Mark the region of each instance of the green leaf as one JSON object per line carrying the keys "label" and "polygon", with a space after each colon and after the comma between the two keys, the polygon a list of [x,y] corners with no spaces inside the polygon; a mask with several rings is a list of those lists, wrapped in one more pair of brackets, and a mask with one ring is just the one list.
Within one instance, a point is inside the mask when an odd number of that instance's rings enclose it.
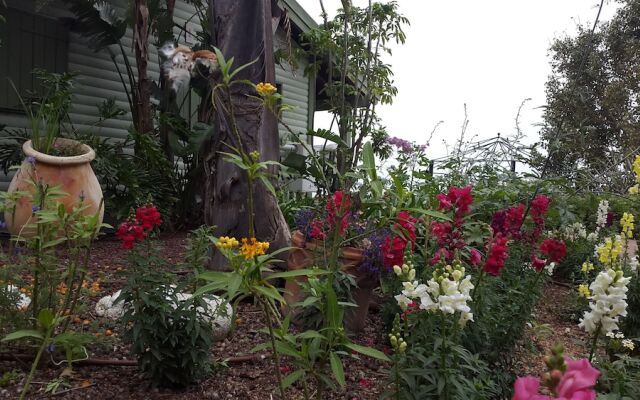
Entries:
{"label": "green leaf", "polygon": [[286,388],[290,386],[304,376],[305,372],[304,370],[297,370],[293,372],[284,377],[282,381],[283,387]]}
{"label": "green leaf", "polygon": [[344,345],[350,349],[354,351],[367,356],[385,361],[391,361],[388,356],[387,356],[382,352],[378,350],[369,347],[358,345],[354,343],[348,343]]}
{"label": "green leaf", "polygon": [[266,297],[278,302],[283,303],[286,301],[284,299],[276,289],[262,286],[255,286],[254,289],[257,293],[258,292]]}
{"label": "green leaf", "polygon": [[35,330],[21,330],[9,334],[2,339],[1,341],[9,341],[16,340],[29,337],[34,338],[36,338],[42,340],[45,338],[43,336],[39,331]]}
{"label": "green leaf", "polygon": [[331,271],[316,269],[301,269],[297,270],[294,270],[282,272],[279,272],[268,275],[265,279],[269,280],[281,278],[285,278],[286,279],[301,276],[316,276],[320,275],[329,274]]}
{"label": "green leaf", "polygon": [[371,142],[368,142],[364,144],[362,152],[363,165],[367,172],[371,180],[373,181],[377,180],[377,176],[375,163],[375,159],[373,149]]}
{"label": "green leaf", "polygon": [[48,329],[52,327],[54,323],[54,319],[55,317],[53,313],[50,309],[46,308],[41,310],[40,311],[37,318],[38,322],[43,328]]}
{"label": "green leaf", "polygon": [[304,332],[298,335],[297,334],[298,338],[303,339],[311,339],[313,338],[326,339],[326,337],[318,332],[314,330],[308,330]]}
{"label": "green leaf", "polygon": [[234,273],[233,272],[229,279],[228,292],[229,299],[233,299],[235,296],[239,288],[242,283],[242,276],[238,274]]}
{"label": "green leaf", "polygon": [[346,382],[345,381],[345,377],[342,362],[339,356],[334,352],[330,352],[330,362],[332,371],[336,379],[340,386],[344,386]]}
{"label": "green leaf", "polygon": [[275,196],[277,196],[276,190],[275,189],[270,181],[266,176],[262,175],[260,175],[259,178],[265,186],[269,192]]}
{"label": "green leaf", "polygon": [[230,272],[208,271],[210,272],[205,272],[198,275],[198,279],[200,279],[210,281],[223,281],[225,282],[229,280]]}
{"label": "green leaf", "polygon": [[451,221],[451,218],[445,214],[437,211],[432,210],[428,210],[420,208],[408,208],[407,211],[410,211],[426,215],[432,216],[432,217],[448,221]]}

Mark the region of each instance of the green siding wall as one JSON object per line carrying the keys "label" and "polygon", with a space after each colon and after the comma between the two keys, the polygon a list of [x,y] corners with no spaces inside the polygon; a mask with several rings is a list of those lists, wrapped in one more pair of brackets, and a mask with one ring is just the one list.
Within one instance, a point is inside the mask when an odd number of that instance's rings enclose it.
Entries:
{"label": "green siding wall", "polygon": [[[74,101],[70,114],[75,127],[80,130],[94,129],[97,134],[117,140],[125,138],[131,125],[131,117],[125,93],[113,63],[107,51],[94,52],[88,48],[82,38],[74,34],[69,34],[68,51],[68,71],[78,71],[77,86],[74,95]],[[304,75],[305,60],[300,60],[298,70],[293,71],[288,64],[276,67],[276,81],[281,85],[286,104],[293,105],[294,109],[285,113],[282,119],[297,133],[305,133],[308,128],[309,81]],[[198,31],[197,18],[193,17],[196,8],[182,1],[177,1],[174,16],[175,22],[191,33]],[[98,113],[97,107],[105,100],[113,98],[118,106],[128,112],[120,118],[104,121],[100,128],[91,127],[92,123],[96,122]],[[18,114],[0,113],[0,123],[13,127],[26,127],[26,119]],[[149,45],[150,57],[148,67],[150,78],[157,81],[159,73],[157,50],[154,45]],[[129,51],[128,58],[135,71],[135,60],[132,49],[132,30],[128,29],[122,42]],[[49,6],[40,12],[54,19],[66,15],[66,11],[58,6]],[[180,34],[181,43],[188,46],[194,43],[194,37],[176,28],[176,35]],[[32,12],[32,5],[13,0],[8,0],[8,6]],[[275,36],[276,47],[286,44],[284,33],[279,29]],[[0,171],[0,190],[6,190],[11,177],[3,175]],[[115,50],[116,60],[121,71],[126,69],[119,51]],[[126,4],[123,0],[119,0],[111,3]],[[281,138],[285,131],[280,127]]]}

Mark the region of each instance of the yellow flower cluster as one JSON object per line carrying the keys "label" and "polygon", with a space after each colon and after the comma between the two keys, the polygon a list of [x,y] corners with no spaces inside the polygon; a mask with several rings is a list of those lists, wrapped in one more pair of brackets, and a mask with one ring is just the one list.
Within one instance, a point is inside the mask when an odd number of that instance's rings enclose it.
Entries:
{"label": "yellow flower cluster", "polygon": [[639,184],[640,182],[640,155],[637,155],[633,164],[633,170],[636,176],[636,180]]}
{"label": "yellow flower cluster", "polygon": [[623,238],[632,238],[633,234],[634,226],[634,215],[630,213],[624,212],[622,219],[621,217],[621,222],[622,232]]}
{"label": "yellow flower cluster", "polygon": [[637,184],[629,188],[628,193],[632,195],[636,195],[640,193],[640,186]]}
{"label": "yellow flower cluster", "polygon": [[623,241],[617,237],[614,242],[611,238],[606,238],[605,243],[597,248],[597,253],[600,261],[603,265],[608,266],[614,267],[623,251]]}
{"label": "yellow flower cluster", "polygon": [[262,96],[266,96],[274,94],[277,90],[276,87],[269,83],[268,83],[261,82],[256,85],[256,91]]}
{"label": "yellow flower cluster", "polygon": [[580,286],[579,284],[578,292],[579,296],[587,298],[591,296],[591,293],[589,288],[587,284],[581,284]]}
{"label": "yellow flower cluster", "polygon": [[232,237],[231,237],[224,236],[219,238],[217,244],[216,242],[216,246],[219,248],[230,249],[238,246],[239,244],[238,240]]}
{"label": "yellow flower cluster", "polygon": [[240,253],[247,259],[251,259],[257,256],[265,254],[269,247],[269,242],[261,242],[257,241],[255,237],[249,238],[242,238],[242,244],[240,248]]}
{"label": "yellow flower cluster", "polygon": [[591,271],[595,269],[594,264],[588,261],[582,264],[582,269],[581,267],[582,272],[586,273]]}

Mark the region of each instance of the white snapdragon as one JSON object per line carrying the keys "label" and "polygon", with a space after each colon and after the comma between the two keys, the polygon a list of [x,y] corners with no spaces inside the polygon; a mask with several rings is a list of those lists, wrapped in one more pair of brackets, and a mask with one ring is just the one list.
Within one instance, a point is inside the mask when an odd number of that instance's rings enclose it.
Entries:
{"label": "white snapdragon", "polygon": [[601,200],[598,206],[597,213],[596,226],[597,224],[596,232],[600,229],[605,227],[607,222],[607,217],[609,210],[609,204],[607,200]]}
{"label": "white snapdragon", "polygon": [[585,312],[580,322],[579,326],[583,328],[590,333],[595,333],[600,325],[605,333],[613,332],[618,329],[619,317],[623,317],[627,315],[627,309],[626,294],[628,290],[627,285],[631,278],[624,277],[622,271],[617,271],[611,268],[600,272],[590,286],[591,294],[589,306],[590,310]]}
{"label": "white snapdragon", "polygon": [[[425,284],[420,283],[417,281],[407,281],[403,282],[403,289],[401,293],[395,297],[400,307],[405,311],[411,302],[416,301],[419,309],[431,312],[439,311],[445,314],[451,314],[460,313],[459,323],[463,326],[469,321],[473,321],[473,315],[467,302],[471,300],[470,292],[474,287],[469,276],[465,276],[465,270],[462,266],[453,267],[448,265],[443,269],[435,272],[434,277]],[[408,271],[402,271],[403,275],[416,276]]]}
{"label": "white snapdragon", "polygon": [[583,239],[587,237],[586,229],[584,225],[579,222],[572,223],[574,224],[567,225],[563,228],[562,235],[565,240],[571,241],[575,241],[582,238]]}
{"label": "white snapdragon", "polygon": [[553,276],[553,273],[556,266],[556,262],[552,262],[550,263],[544,267],[544,271],[550,276]]}

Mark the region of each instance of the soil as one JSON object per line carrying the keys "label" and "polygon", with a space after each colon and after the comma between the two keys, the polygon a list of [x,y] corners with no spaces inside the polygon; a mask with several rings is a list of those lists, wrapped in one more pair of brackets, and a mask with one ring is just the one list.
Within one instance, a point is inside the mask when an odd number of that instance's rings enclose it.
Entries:
{"label": "soil", "polygon": [[[70,388],[60,388],[56,395],[45,394],[45,389],[50,381],[60,376],[63,367],[50,366],[37,371],[30,390],[30,399],[145,399],[278,399],[274,362],[269,358],[218,366],[209,379],[191,388],[180,391],[151,387],[136,368],[131,366],[75,366]],[[560,341],[565,345],[567,355],[571,357],[585,357],[587,338],[574,322],[568,322],[570,288],[549,283],[535,313],[536,323],[530,327],[515,352],[514,374],[520,376],[529,374],[540,375],[544,370],[543,355],[555,342]],[[120,341],[121,329],[112,322],[98,318],[93,313],[95,302],[101,297],[119,290],[123,283],[122,271],[126,266],[126,255],[120,248],[120,242],[107,238],[97,242],[92,253],[88,279],[90,283],[99,279],[100,289],[94,296],[82,298],[84,306],[79,313],[79,324],[74,324],[74,329],[87,331],[97,336],[97,344],[91,347],[89,357],[108,359],[129,359],[128,347]],[[378,399],[385,388],[387,364],[364,357],[360,358],[345,358],[346,387],[326,394],[325,399]],[[240,305],[237,315],[237,329],[231,336],[215,345],[212,356],[217,360],[254,354],[248,350],[265,341],[268,336],[258,331],[265,326],[259,309],[249,302]],[[390,352],[382,322],[378,314],[371,312],[364,331],[351,339],[356,343],[373,347],[385,352]],[[0,399],[17,399],[22,382],[30,367],[30,362],[14,360],[0,361],[0,374],[16,369],[20,376],[0,391]],[[163,255],[170,264],[178,264],[183,257],[186,233],[163,236]],[[302,391],[294,386],[287,391],[288,399],[302,399]],[[292,369],[285,358],[280,369],[285,373]],[[0,352],[6,355],[9,350],[3,345]],[[105,338],[108,329],[113,333]]]}

